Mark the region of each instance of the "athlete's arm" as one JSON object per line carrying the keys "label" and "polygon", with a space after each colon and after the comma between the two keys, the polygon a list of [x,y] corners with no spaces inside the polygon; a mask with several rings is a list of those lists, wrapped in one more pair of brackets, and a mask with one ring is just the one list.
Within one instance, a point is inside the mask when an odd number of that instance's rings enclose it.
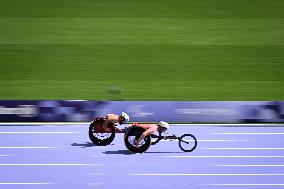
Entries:
{"label": "athlete's arm", "polygon": [[138,144],[143,140],[144,140],[145,137],[149,135],[150,135],[156,131],[155,126],[157,125],[150,125],[151,127],[142,133],[142,134],[137,141],[137,145]]}
{"label": "athlete's arm", "polygon": [[142,134],[141,135],[138,140],[137,139],[136,145],[140,144],[141,141],[145,139],[144,138],[148,135],[145,135],[145,133],[146,131]]}

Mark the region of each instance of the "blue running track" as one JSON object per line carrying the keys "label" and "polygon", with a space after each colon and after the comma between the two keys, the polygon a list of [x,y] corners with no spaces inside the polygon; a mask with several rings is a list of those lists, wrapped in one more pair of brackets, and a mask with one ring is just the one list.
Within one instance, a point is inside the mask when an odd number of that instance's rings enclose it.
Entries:
{"label": "blue running track", "polygon": [[58,189],[81,189],[96,188],[113,189],[124,188],[147,189],[157,188],[170,189],[186,188],[199,189],[257,189],[284,188],[284,125],[256,125],[250,126],[232,125],[228,126],[220,125],[174,125],[171,129],[173,133],[180,135],[187,133],[192,133],[198,138],[198,147],[193,153],[184,153],[179,149],[177,141],[163,141],[152,147],[144,154],[130,154],[124,146],[123,134],[117,134],[113,143],[109,146],[101,147],[92,145],[88,137],[88,125],[57,125],[23,126],[10,125],[0,126],[0,188],[10,189],[43,189],[47,188]]}

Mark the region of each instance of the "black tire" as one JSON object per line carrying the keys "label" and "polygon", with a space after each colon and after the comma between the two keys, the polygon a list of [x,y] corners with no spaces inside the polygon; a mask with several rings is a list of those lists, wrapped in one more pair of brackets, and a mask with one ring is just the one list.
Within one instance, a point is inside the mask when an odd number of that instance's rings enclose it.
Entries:
{"label": "black tire", "polygon": [[142,134],[145,130],[144,128],[140,127],[131,126],[125,134],[124,139],[125,145],[128,150],[134,153],[142,153],[146,151],[150,147],[151,143],[151,136],[149,136],[145,137],[144,141],[141,143],[142,145],[138,147],[135,147],[133,141],[134,143],[134,139],[138,140],[138,139]]}
{"label": "black tire", "polygon": [[100,146],[104,146],[108,145],[114,140],[115,136],[115,130],[114,125],[109,125],[110,132],[108,133],[96,133],[95,131],[96,127],[96,123],[91,123],[89,127],[89,137],[90,139],[95,145]]}
{"label": "black tire", "polygon": [[[179,146],[182,151],[187,152],[191,152],[196,149],[197,145],[197,140],[194,135],[190,134],[185,134],[180,137],[179,138]],[[186,139],[185,138],[190,139],[190,143],[189,141],[188,144],[187,144],[184,142],[182,141]],[[186,148],[184,145],[187,145],[187,146]]]}

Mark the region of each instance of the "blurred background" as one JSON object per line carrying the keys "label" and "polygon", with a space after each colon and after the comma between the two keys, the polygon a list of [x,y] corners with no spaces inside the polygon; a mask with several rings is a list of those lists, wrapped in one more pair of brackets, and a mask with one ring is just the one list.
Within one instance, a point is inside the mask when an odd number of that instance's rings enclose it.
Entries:
{"label": "blurred background", "polygon": [[[68,0],[0,0],[0,184],[0,188],[43,189],[61,189],[126,188],[147,189],[159,188],[168,189],[179,188],[212,189],[242,188],[248,189],[282,187],[283,183],[284,150],[283,146],[284,120],[284,0]],[[171,123],[169,132],[181,136],[186,133],[194,134],[198,141],[198,147],[191,153],[184,153],[179,149],[177,140],[169,141],[162,140],[158,145],[151,146],[145,153],[135,155],[126,150],[124,135],[117,133],[113,142],[107,146],[95,146],[90,138],[95,131],[88,125],[96,116],[104,116],[109,113],[121,114],[122,111],[129,114],[131,122],[156,122],[163,120]]]}
{"label": "blurred background", "polygon": [[19,99],[23,100],[34,99],[78,99],[103,100],[283,100],[284,94],[284,31],[284,0],[221,0],[217,1],[207,0],[194,1],[190,0],[155,0],[59,0],[24,0],[0,0],[0,99]]}

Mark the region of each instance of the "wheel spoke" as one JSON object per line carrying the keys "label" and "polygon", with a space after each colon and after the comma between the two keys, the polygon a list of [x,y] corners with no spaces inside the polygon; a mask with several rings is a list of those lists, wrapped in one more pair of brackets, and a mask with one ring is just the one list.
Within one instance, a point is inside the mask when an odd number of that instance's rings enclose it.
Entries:
{"label": "wheel spoke", "polygon": [[179,139],[179,146],[181,149],[182,150],[185,152],[191,152],[195,149],[197,145],[197,141],[195,137],[193,135],[189,134],[186,134],[182,135]]}

